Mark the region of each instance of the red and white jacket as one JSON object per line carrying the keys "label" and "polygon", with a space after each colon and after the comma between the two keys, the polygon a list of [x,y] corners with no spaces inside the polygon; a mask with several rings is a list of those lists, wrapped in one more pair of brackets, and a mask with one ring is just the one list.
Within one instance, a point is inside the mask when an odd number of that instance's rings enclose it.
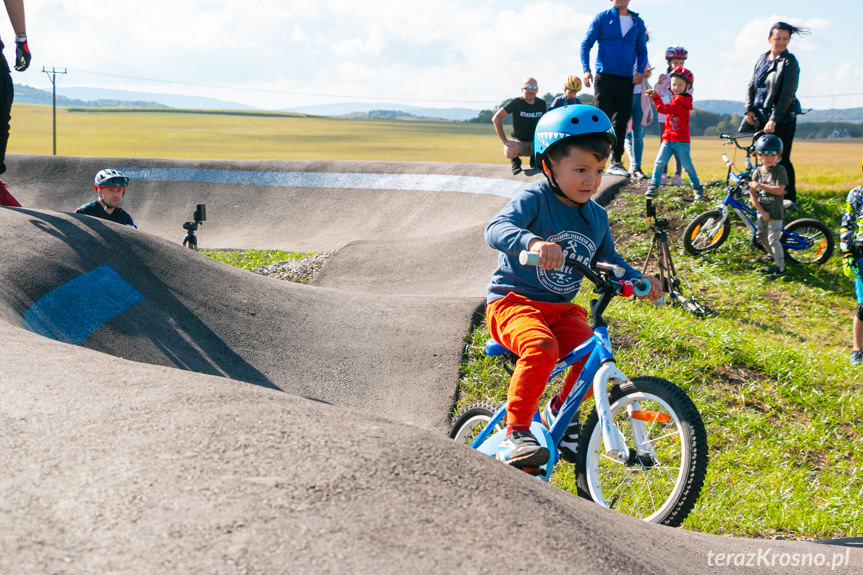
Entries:
{"label": "red and white jacket", "polygon": [[658,93],[654,93],[652,98],[658,112],[667,115],[665,121],[664,129],[662,135],[662,141],[677,142],[690,142],[689,118],[690,112],[693,108],[692,97],[688,94],[675,95],[669,104],[663,103],[661,97]]}

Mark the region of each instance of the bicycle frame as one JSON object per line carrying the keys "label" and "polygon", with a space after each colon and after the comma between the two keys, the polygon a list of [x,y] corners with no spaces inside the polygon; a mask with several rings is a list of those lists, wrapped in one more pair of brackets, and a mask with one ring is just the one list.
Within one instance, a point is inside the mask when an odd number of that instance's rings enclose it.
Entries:
{"label": "bicycle frame", "polygon": [[[550,376],[549,382],[587,355],[587,360],[551,428],[547,431],[543,425],[538,412],[534,414],[532,429],[537,428],[547,437],[551,455],[543,478],[547,480],[557,459],[557,446],[575,414],[592,388],[606,455],[622,462],[627,462],[630,456],[624,436],[613,423],[607,390],[609,385],[629,380],[616,366],[606,324],[602,318],[602,313],[615,294],[604,290],[600,299],[591,301],[593,316],[593,336],[557,362]],[[506,415],[506,403],[494,414],[470,446],[489,456],[495,456],[498,441],[487,441],[491,438],[502,439],[502,431],[491,433]],[[652,445],[646,441],[647,433],[643,421],[650,421],[649,416],[639,411],[637,402],[628,408],[635,442],[640,454],[655,456]],[[567,260],[564,265],[576,267],[586,276],[598,277],[579,262]],[[486,351],[490,356],[508,351],[498,344],[486,344]]]}
{"label": "bicycle frame", "polygon": [[[729,208],[734,211],[750,230],[753,242],[757,242],[757,224],[752,220],[757,220],[757,211],[740,200],[737,196],[744,196],[742,186],[749,178],[752,171],[757,167],[757,163],[753,164],[751,157],[753,146],[744,147],[739,145],[733,137],[722,135],[746,152],[746,169],[738,174],[732,171],[733,164],[723,153],[723,159],[728,167],[726,182],[727,193],[722,203],[715,207],[722,213],[714,229],[719,230],[725,223],[729,215]],[[786,249],[793,250],[809,248],[810,242],[793,231],[788,232],[783,224],[781,245]]]}

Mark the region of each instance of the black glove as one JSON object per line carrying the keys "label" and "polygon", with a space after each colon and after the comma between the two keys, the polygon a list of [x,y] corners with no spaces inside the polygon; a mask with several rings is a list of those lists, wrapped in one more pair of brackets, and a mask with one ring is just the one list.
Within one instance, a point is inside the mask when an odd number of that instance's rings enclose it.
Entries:
{"label": "black glove", "polygon": [[22,37],[16,37],[15,41],[16,47],[16,62],[14,67],[16,71],[24,71],[29,67],[31,59],[31,54],[28,45],[26,36]]}

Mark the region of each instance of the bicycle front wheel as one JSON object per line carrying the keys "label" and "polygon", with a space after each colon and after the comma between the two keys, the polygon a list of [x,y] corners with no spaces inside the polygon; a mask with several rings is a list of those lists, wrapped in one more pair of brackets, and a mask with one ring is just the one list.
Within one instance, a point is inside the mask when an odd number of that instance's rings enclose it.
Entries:
{"label": "bicycle front wheel", "polygon": [[[607,507],[646,521],[677,527],[690,512],[698,499],[706,474],[708,458],[706,432],[698,410],[688,396],[679,388],[667,380],[654,377],[640,377],[613,387],[609,393],[610,407],[614,425],[623,435],[629,448],[628,461],[622,462],[605,454],[597,412],[593,410],[584,425],[578,450],[576,469],[579,495]],[[636,446],[633,424],[645,427],[644,441]]]}
{"label": "bicycle front wheel", "polygon": [[815,219],[806,218],[796,220],[785,226],[781,239],[786,257],[801,264],[822,264],[827,261],[832,254],[834,247],[834,238],[830,229],[820,221]]}
{"label": "bicycle front wheel", "polygon": [[723,213],[719,210],[712,210],[701,214],[692,220],[687,226],[683,235],[683,244],[686,251],[693,255],[698,255],[706,251],[717,248],[724,243],[730,233],[730,222],[727,218],[720,224]]}
{"label": "bicycle front wheel", "polygon": [[[470,446],[480,433],[491,420],[494,414],[501,405],[490,401],[483,401],[471,404],[457,414],[451,426],[449,433],[450,438]],[[502,421],[498,423],[495,431],[502,429],[504,426]]]}

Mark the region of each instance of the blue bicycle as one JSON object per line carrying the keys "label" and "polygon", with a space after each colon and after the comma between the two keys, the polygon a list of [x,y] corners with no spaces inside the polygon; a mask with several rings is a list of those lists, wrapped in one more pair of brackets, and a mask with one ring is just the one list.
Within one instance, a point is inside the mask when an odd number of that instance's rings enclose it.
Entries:
{"label": "blue bicycle", "polygon": [[[616,279],[623,275],[623,268],[598,262],[594,270],[574,260],[566,260],[564,265],[577,270],[596,286],[594,290],[600,297],[591,301],[593,336],[558,362],[549,381],[584,357],[589,358],[550,429],[545,427],[538,412],[533,417],[531,432],[550,452],[549,462],[533,473],[547,482],[560,456],[558,447],[574,421],[579,423],[579,406],[592,394],[596,405],[581,427],[575,457],[578,494],[599,504],[647,521],[677,527],[697,502],[705,477],[708,459],[706,432],[700,414],[692,401],[681,389],[665,379],[654,377],[627,378],[616,366],[603,312],[615,296],[643,295],[649,291],[649,284],[641,279],[633,283]],[[468,406],[455,416],[449,436],[493,458],[505,433],[506,406],[483,400]],[[487,355],[500,356],[509,362],[508,372],[518,357],[492,339],[485,346]],[[521,265],[539,265],[537,254],[521,253]]]}
{"label": "blue bicycle", "polygon": [[[688,253],[695,255],[718,248],[725,242],[730,232],[730,212],[733,211],[749,229],[752,235],[752,242],[756,249],[763,252],[768,250],[757,240],[756,210],[744,202],[749,196],[749,185],[752,173],[757,165],[752,159],[754,152],[754,142],[764,132],[758,132],[753,136],[752,143],[748,146],[741,146],[733,135],[723,134],[720,137],[726,140],[726,144],[734,144],[737,148],[746,152],[745,170],[737,173],[732,170],[734,163],[723,153],[722,158],[728,168],[726,180],[726,196],[722,203],[714,209],[696,216],[687,226],[683,235],[683,244]],[[830,229],[818,219],[802,218],[791,222],[783,227],[781,241],[786,257],[796,262],[804,264],[822,264],[828,260],[834,249],[834,238]]]}

